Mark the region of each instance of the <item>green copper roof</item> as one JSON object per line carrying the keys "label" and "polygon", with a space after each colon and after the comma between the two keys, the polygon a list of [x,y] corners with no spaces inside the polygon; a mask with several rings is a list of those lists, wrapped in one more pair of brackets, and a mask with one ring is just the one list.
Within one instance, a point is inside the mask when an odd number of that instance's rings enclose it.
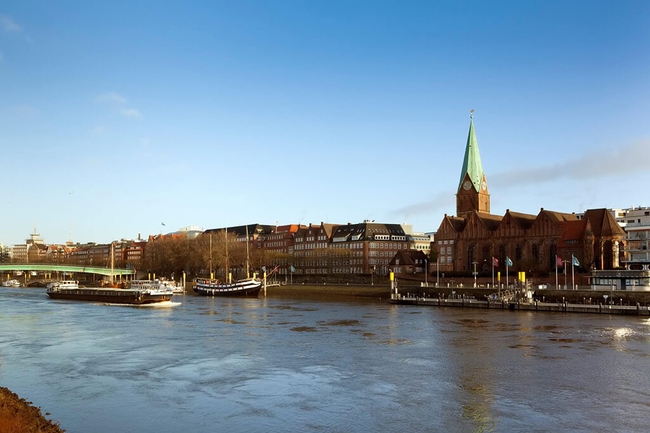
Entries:
{"label": "green copper roof", "polygon": [[470,120],[470,125],[466,148],[458,188],[460,189],[461,185],[466,173],[468,173],[476,191],[479,191],[484,172],[483,171],[480,155],[473,125],[473,120]]}

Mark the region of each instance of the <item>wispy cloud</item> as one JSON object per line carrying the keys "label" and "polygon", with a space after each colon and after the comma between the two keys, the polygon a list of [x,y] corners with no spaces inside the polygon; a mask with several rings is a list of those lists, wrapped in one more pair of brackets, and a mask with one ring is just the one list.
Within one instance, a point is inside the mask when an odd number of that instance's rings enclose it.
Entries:
{"label": "wispy cloud", "polygon": [[400,219],[407,220],[416,215],[430,214],[434,214],[439,210],[453,208],[454,196],[450,191],[443,191],[445,192],[440,192],[430,199],[430,200],[402,207],[391,212],[394,217]]}
{"label": "wispy cloud", "polygon": [[[648,171],[647,161],[650,160],[650,140],[643,140],[626,146],[590,152],[580,156],[547,166],[524,168],[501,173],[487,174],[489,185],[493,188],[497,188],[501,191],[565,179],[579,181],[629,175]],[[415,215],[432,214],[445,209],[454,209],[454,192],[449,190],[437,194],[429,200],[399,208],[390,213],[396,217],[406,219]]]}
{"label": "wispy cloud", "polygon": [[136,109],[132,108],[127,108],[120,110],[120,114],[121,114],[126,117],[135,118],[141,118],[142,114]]}
{"label": "wispy cloud", "polygon": [[9,16],[2,14],[0,14],[0,27],[3,31],[17,33],[22,31],[22,27],[20,26],[12,20]]}
{"label": "wispy cloud", "polygon": [[98,95],[95,99],[96,102],[105,105],[113,106],[118,112],[122,116],[134,119],[138,119],[143,117],[141,112],[133,107],[129,107],[127,98],[115,92],[108,92]]}
{"label": "wispy cloud", "polygon": [[40,112],[37,108],[24,104],[20,105],[19,105],[12,107],[12,110],[14,114],[22,116],[33,116],[39,114]]}
{"label": "wispy cloud", "polygon": [[100,103],[105,103],[109,104],[122,105],[127,103],[127,99],[117,93],[113,92],[109,92],[100,95],[95,98],[96,101]]}
{"label": "wispy cloud", "polygon": [[559,163],[544,167],[529,167],[496,174],[490,177],[490,186],[497,186],[502,189],[524,186],[563,179],[585,180],[631,174],[648,170],[647,162],[650,158],[650,140],[645,140],[621,147],[615,147],[611,149],[596,150],[573,159],[568,159]]}

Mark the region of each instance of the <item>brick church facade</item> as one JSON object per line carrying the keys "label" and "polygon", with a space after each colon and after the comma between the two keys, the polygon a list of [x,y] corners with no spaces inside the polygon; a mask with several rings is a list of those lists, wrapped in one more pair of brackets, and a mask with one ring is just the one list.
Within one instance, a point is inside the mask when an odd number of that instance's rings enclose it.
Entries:
{"label": "brick church facade", "polygon": [[619,268],[623,255],[626,234],[606,209],[590,209],[581,216],[575,214],[549,211],[542,208],[537,215],[519,213],[507,210],[504,216],[490,214],[490,197],[485,174],[483,170],[472,119],[470,125],[465,154],[456,196],[456,216],[445,215],[435,236],[435,249],[438,254],[438,264],[440,271],[474,271],[489,271],[493,264],[497,270],[505,271],[507,258],[512,262],[510,272],[524,271],[536,273],[554,273],[556,267],[571,266],[573,256],[581,264],[577,267],[583,271]]}

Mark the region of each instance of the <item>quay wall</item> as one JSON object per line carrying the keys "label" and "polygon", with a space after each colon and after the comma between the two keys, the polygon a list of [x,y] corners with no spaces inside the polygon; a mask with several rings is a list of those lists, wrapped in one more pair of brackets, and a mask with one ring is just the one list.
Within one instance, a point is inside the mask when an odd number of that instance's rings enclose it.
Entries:
{"label": "quay wall", "polygon": [[567,302],[559,303],[540,302],[498,301],[467,299],[463,298],[459,299],[425,298],[409,297],[400,297],[389,301],[394,304],[428,306],[445,308],[449,307],[456,308],[474,308],[491,310],[531,311],[565,313],[617,314],[625,315],[650,316],[650,306],[642,306],[638,304],[633,306],[625,305],[606,305],[600,304],[596,305],[572,304]]}
{"label": "quay wall", "polygon": [[[597,305],[599,304],[608,305],[612,304],[634,306],[638,303],[642,306],[650,306],[650,291],[606,290],[592,290],[586,289],[576,290],[530,289],[534,297],[531,301],[537,300],[542,302],[555,303],[561,303],[565,302],[575,304]],[[498,289],[492,288],[476,287],[423,287],[415,285],[398,287],[398,292],[401,296],[412,297],[441,298],[445,299],[454,298],[466,298],[480,300],[485,300],[498,293]]]}

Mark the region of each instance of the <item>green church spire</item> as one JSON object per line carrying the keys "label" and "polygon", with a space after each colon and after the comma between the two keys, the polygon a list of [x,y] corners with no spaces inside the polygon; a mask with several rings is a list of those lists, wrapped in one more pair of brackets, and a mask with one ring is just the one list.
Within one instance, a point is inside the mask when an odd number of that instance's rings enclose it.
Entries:
{"label": "green church spire", "polygon": [[470,119],[470,124],[468,137],[465,152],[464,159],[459,182],[458,189],[460,189],[466,174],[468,174],[476,191],[480,190],[482,180],[484,175],[476,137],[473,124],[473,110],[471,110]]}

